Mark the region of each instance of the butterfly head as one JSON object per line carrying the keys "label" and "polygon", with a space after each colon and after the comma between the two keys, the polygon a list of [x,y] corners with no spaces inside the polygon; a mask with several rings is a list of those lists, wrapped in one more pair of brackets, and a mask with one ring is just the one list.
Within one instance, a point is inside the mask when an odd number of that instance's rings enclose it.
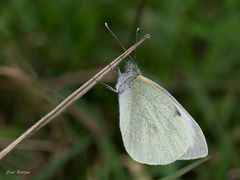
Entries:
{"label": "butterfly head", "polygon": [[126,90],[127,89],[131,88],[132,84],[132,83],[137,77],[137,76],[141,75],[140,69],[138,67],[136,63],[131,60],[128,60],[127,63],[124,68],[124,72],[119,75],[117,85],[116,83],[116,88],[119,93],[120,93]]}
{"label": "butterfly head", "polygon": [[134,74],[139,75],[141,74],[140,70],[135,62],[131,60],[128,60],[124,68],[124,73],[130,74]]}

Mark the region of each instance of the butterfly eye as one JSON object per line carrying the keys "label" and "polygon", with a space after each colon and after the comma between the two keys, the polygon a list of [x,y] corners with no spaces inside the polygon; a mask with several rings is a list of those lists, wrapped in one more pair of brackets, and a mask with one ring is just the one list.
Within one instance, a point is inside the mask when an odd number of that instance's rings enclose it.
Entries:
{"label": "butterfly eye", "polygon": [[130,69],[134,69],[135,67],[135,65],[134,64],[130,64]]}

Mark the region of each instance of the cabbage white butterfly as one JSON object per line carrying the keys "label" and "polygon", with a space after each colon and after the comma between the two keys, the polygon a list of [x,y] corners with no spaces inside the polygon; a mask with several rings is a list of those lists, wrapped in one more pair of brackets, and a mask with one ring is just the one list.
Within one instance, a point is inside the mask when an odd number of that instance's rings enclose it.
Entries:
{"label": "cabbage white butterfly", "polygon": [[140,71],[136,64],[132,61],[128,61],[125,67],[124,73],[119,73],[118,80],[116,86],[116,91],[119,95],[120,123],[120,128],[125,149],[133,159],[141,163],[152,165],[162,165],[171,163],[177,160],[184,160],[201,158],[207,156],[208,152],[207,144],[201,128],[199,126],[191,116],[181,105],[176,99],[161,86],[147,78],[141,75]]}
{"label": "cabbage white butterfly", "polygon": [[[140,74],[142,73],[129,55],[130,59],[126,65],[123,73],[119,72],[118,80],[116,85],[116,89],[106,85],[109,89],[119,94],[120,125],[120,129],[125,149],[132,158],[138,162],[151,165],[162,165],[171,163],[177,160],[186,160],[202,158],[208,155],[208,148],[205,138],[201,129],[194,119],[191,116],[171,94],[161,86]],[[107,23],[104,23],[106,27],[124,50],[126,49],[109,27]],[[137,27],[136,40],[140,29]]]}

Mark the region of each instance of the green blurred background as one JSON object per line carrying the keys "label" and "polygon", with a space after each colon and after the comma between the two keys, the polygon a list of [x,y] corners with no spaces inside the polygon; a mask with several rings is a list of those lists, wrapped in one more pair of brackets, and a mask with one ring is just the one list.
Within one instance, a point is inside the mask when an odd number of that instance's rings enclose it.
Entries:
{"label": "green blurred background", "polygon": [[[104,26],[106,21],[127,48],[135,42],[135,33],[137,26],[141,27],[140,35],[148,33],[152,36],[137,49],[137,62],[144,75],[168,89],[199,123],[206,137],[209,148],[210,159],[203,163],[197,160],[191,161],[180,161],[164,166],[147,166],[135,162],[129,157],[124,149],[120,133],[117,95],[98,84],[60,116],[26,140],[0,162],[0,179],[140,179],[145,180],[158,179],[166,177],[170,179],[240,179],[240,80],[240,3],[236,0],[185,1],[177,0],[146,1],[142,0],[131,1],[83,0],[34,0],[10,0],[0,2],[0,148],[2,149],[58,104],[62,100],[79,87],[93,75],[123,52],[114,39]],[[115,73],[109,73],[103,81],[110,85],[114,86],[117,78]],[[30,172],[30,175],[5,175],[9,171],[20,170]]]}

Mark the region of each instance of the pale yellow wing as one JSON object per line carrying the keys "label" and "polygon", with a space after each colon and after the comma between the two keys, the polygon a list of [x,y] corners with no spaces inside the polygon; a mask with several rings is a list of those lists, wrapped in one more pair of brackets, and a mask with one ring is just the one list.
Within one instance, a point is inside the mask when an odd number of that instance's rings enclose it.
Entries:
{"label": "pale yellow wing", "polygon": [[183,160],[194,159],[205,157],[208,155],[208,148],[206,140],[203,133],[201,129],[197,123],[193,118],[183,107],[170,93],[161,86],[154,82],[148,79],[148,81],[149,81],[162,91],[173,100],[175,106],[176,106],[184,120],[185,123],[187,127],[187,131],[189,135],[189,145],[187,150],[179,159],[179,160]]}
{"label": "pale yellow wing", "polygon": [[171,163],[180,158],[188,150],[189,136],[183,119],[175,105],[173,100],[146,78],[139,76],[133,81],[131,88],[119,94],[120,118],[120,128],[125,148],[131,157],[135,160],[142,163],[154,165]]}

